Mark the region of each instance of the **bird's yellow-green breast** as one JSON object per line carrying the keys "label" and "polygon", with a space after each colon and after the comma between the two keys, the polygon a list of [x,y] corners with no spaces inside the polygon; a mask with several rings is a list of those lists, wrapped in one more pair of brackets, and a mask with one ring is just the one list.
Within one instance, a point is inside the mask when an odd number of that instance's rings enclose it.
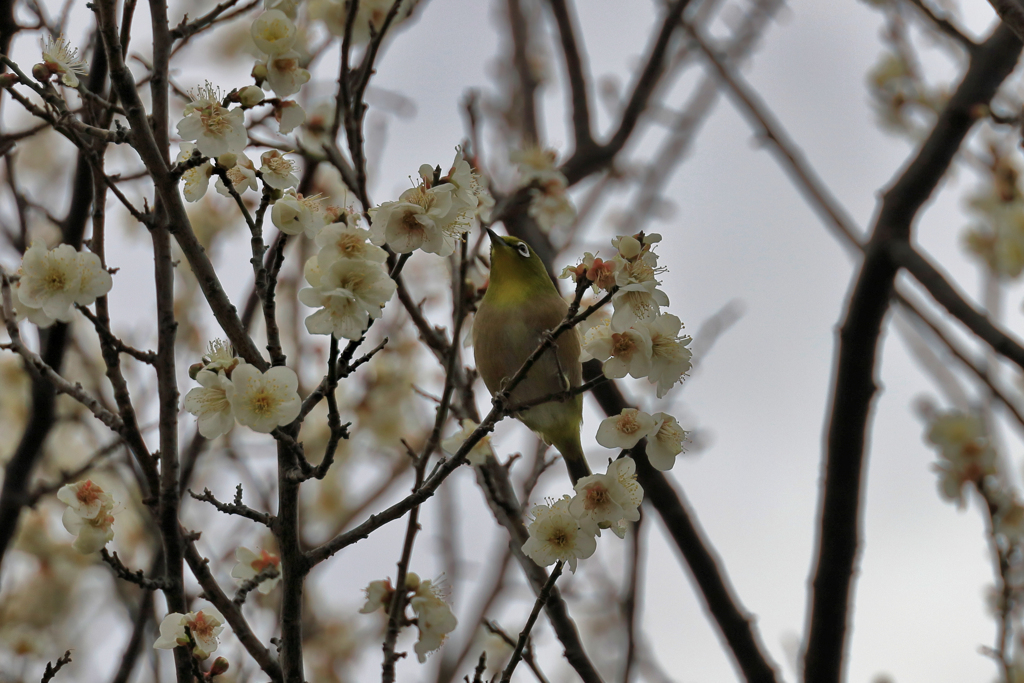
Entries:
{"label": "bird's yellow-green breast", "polygon": [[[554,329],[564,318],[569,307],[559,294],[541,260],[525,242],[514,237],[502,237],[489,230],[492,245],[490,283],[478,309],[473,329],[474,350],[478,372],[492,395],[500,391],[542,341],[544,333]],[[579,338],[573,329],[559,336],[553,348],[544,353],[510,395],[513,406],[578,386],[582,380]],[[516,417],[561,451],[574,481],[589,473],[579,440],[579,431],[582,420],[582,396],[576,396],[564,402],[550,402],[518,412]]]}

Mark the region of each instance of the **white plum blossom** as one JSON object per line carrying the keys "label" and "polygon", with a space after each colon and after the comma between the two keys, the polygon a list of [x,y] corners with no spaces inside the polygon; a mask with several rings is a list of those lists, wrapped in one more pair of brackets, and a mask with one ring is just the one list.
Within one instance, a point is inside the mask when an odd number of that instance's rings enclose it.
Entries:
{"label": "white plum blossom", "polygon": [[926,439],[940,448],[940,462],[934,466],[940,477],[939,486],[940,494],[948,500],[964,505],[963,488],[966,483],[978,484],[987,476],[997,474],[996,457],[983,422],[977,415],[955,412],[936,415],[930,426]]}
{"label": "white plum blossom", "polygon": [[299,183],[298,177],[294,174],[295,168],[294,162],[286,158],[277,150],[271,150],[261,155],[262,166],[259,170],[264,183],[272,188],[280,190],[297,187]]}
{"label": "white plum blossom", "polygon": [[691,368],[692,353],[688,347],[692,339],[688,336],[678,336],[683,324],[678,317],[667,313],[658,316],[645,325],[651,341],[651,368],[648,374],[649,383],[657,384],[657,397],[662,398]]}
{"label": "white plum blossom", "polygon": [[584,256],[580,263],[575,266],[566,266],[559,276],[560,280],[570,278],[576,283],[583,276],[592,283],[592,287],[595,293],[601,290],[609,291],[616,286],[616,274],[619,264],[614,260],[606,261],[589,252],[585,252]]}
{"label": "white plum blossom", "polygon": [[431,580],[423,580],[417,587],[413,596],[410,600],[410,605],[416,616],[416,624],[419,631],[419,638],[414,648],[420,663],[424,663],[428,654],[439,649],[449,633],[457,627],[457,620],[450,607],[439,594],[438,588],[434,586]]}
{"label": "white plum blossom", "polygon": [[227,433],[234,425],[235,420],[231,405],[227,396],[232,385],[230,379],[221,373],[204,369],[197,373],[195,379],[202,386],[191,389],[185,397],[182,406],[188,412],[197,416],[199,434],[208,439],[213,439]]}
{"label": "white plum blossom", "polygon": [[310,80],[310,72],[301,66],[302,57],[296,50],[289,50],[278,54],[269,55],[264,65],[267,73],[266,80],[264,87],[268,86],[279,97],[284,98],[296,94],[304,84]]}
{"label": "white plum blossom", "polygon": [[263,579],[258,586],[259,593],[267,595],[276,587],[281,578],[280,569],[280,557],[265,550],[260,550],[259,555],[246,547],[239,547],[236,551],[235,555],[237,563],[230,573],[238,585],[254,578],[266,569],[271,568],[279,569],[276,577]]}
{"label": "white plum blossom", "polygon": [[[394,591],[389,579],[371,581],[364,591],[366,595],[366,602],[359,612],[365,614],[369,614],[381,609],[386,611],[390,604]],[[418,583],[418,576],[410,572],[407,577],[411,576],[415,577]]]}
{"label": "white plum blossom", "polygon": [[283,232],[290,235],[295,235],[303,233],[310,238],[314,238],[329,219],[321,204],[322,198],[318,196],[305,198],[291,190],[287,190],[282,197],[275,202],[271,211],[271,218],[274,225]]}
{"label": "white plum blossom", "polygon": [[[213,163],[208,160],[197,166],[186,170],[182,175],[184,182],[183,193],[187,202],[196,202],[204,196],[208,188],[209,180],[213,173]],[[180,163],[187,162],[193,155],[196,145],[190,142],[182,142],[179,151],[176,161]]]}
{"label": "white plum blossom", "polygon": [[57,493],[58,500],[69,506],[68,510],[84,519],[92,519],[97,517],[101,512],[113,509],[115,503],[112,496],[88,478],[84,481],[66,485],[59,489]]}
{"label": "white plum blossom", "polygon": [[680,427],[678,422],[674,417],[662,412],[653,414],[655,425],[649,437],[646,451],[651,465],[662,472],[672,469],[677,455],[683,451],[683,443],[687,436],[687,432]]}
{"label": "white plum blossom", "polygon": [[269,55],[276,55],[289,51],[295,42],[297,35],[297,29],[293,21],[283,11],[272,9],[264,12],[253,21],[250,30],[253,41],[259,50]]}
{"label": "white plum blossom", "polygon": [[313,286],[299,291],[298,299],[307,306],[320,309],[305,319],[305,324],[310,334],[332,334],[340,338],[357,339],[366,328],[369,318],[380,318],[382,306],[393,296],[397,286],[378,264],[366,261],[339,259],[324,270],[316,263],[307,269],[307,280]]}
{"label": "white plum blossom", "polygon": [[86,75],[88,66],[86,62],[79,57],[77,48],[72,48],[62,35],[54,39],[51,34],[47,39],[42,51],[43,63],[51,74],[59,75],[62,83],[66,86],[77,89],[79,83],[78,75]]}
{"label": "white plum blossom", "polygon": [[347,259],[360,260],[383,264],[387,259],[387,254],[385,250],[368,242],[371,232],[362,228],[351,226],[346,222],[337,222],[326,226],[316,235],[315,242],[320,249],[317,256],[319,262],[330,264],[339,259]]}
{"label": "white plum blossom", "polygon": [[643,487],[636,481],[635,462],[631,457],[622,457],[610,463],[607,472],[607,476],[617,479],[621,488],[617,492],[621,497],[618,502],[624,509],[624,520],[612,526],[611,530],[620,538],[624,538],[626,530],[625,520],[639,515],[639,507],[642,503],[644,494]]}
{"label": "white plum blossom", "polygon": [[399,253],[409,253],[417,249],[443,256],[448,256],[454,253],[456,241],[468,228],[465,216],[465,208],[453,203],[452,192],[456,187],[448,182],[434,187],[427,187],[423,184],[405,191],[400,197],[398,202],[386,202],[375,210],[371,224],[371,241],[378,246],[386,244]]}
{"label": "white plum blossom", "polygon": [[19,272],[20,280],[17,295],[21,302],[30,309],[40,309],[48,318],[65,322],[70,321],[72,304],[90,305],[100,296],[107,294],[112,286],[112,278],[104,268],[98,256],[88,252],[78,252],[70,245],[62,244],[49,251],[42,242],[34,242],[24,254]]}
{"label": "white plum blossom", "polygon": [[251,365],[239,364],[232,372],[231,383],[227,390],[227,396],[236,420],[240,423],[260,433],[269,433],[277,427],[291,423],[299,414],[301,407],[301,401],[297,393],[298,381],[295,371],[283,366],[273,367],[264,372]]}
{"label": "white plum blossom", "polygon": [[[234,164],[227,169],[226,175],[236,193],[240,195],[249,190],[258,191],[259,187],[254,164],[245,154],[237,154]],[[227,197],[232,196],[220,177],[215,184],[216,189],[219,194]]]}
{"label": "white plum blossom", "polygon": [[95,516],[87,518],[81,516],[71,507],[66,508],[62,517],[62,524],[68,532],[76,536],[76,539],[71,546],[81,554],[90,554],[98,551],[114,538],[113,526],[114,517],[110,508],[103,506]]}
{"label": "white plum blossom", "polygon": [[654,277],[660,269],[656,267],[656,257],[652,252],[648,252],[633,260],[627,260],[617,255],[616,283],[619,288],[612,298],[613,310],[612,323],[618,329],[625,329],[632,326],[639,321],[650,321],[660,313],[660,307],[670,304],[667,295],[657,287],[661,283]]}
{"label": "white plum blossom", "polygon": [[652,349],[650,335],[644,327],[640,326],[622,331],[615,331],[611,325],[607,323],[603,325],[597,325],[589,329],[584,338],[585,349],[591,356],[603,362],[603,374],[609,378],[622,378],[628,375],[635,378],[641,378],[647,376],[650,370]]}
{"label": "white plum blossom", "polygon": [[279,133],[284,134],[291,133],[295,128],[303,124],[307,118],[304,110],[297,102],[290,100],[284,100],[274,108],[274,116],[279,125]]}
{"label": "white plum blossom", "polygon": [[226,153],[241,154],[248,142],[248,136],[244,123],[244,114],[241,108],[228,109],[221,104],[222,97],[220,91],[208,82],[195,93],[190,93],[192,100],[184,109],[185,116],[177,125],[177,131],[184,141],[196,141],[196,145],[202,154],[209,157],[218,157]]}
{"label": "white plum blossom", "polygon": [[203,369],[213,372],[221,372],[226,373],[229,377],[231,372],[240,362],[244,362],[234,354],[234,350],[230,343],[220,339],[215,339],[209,342],[207,352],[203,357]]}
{"label": "white plum blossom", "polygon": [[561,499],[548,505],[537,505],[530,511],[533,518],[528,527],[529,538],[522,546],[523,552],[541,566],[548,566],[558,561],[566,562],[574,574],[578,559],[586,559],[596,551],[596,541],[593,533],[583,528],[578,521],[569,510],[571,499],[567,494]]}
{"label": "white plum blossom", "polygon": [[652,416],[636,409],[626,408],[621,411],[620,415],[608,417],[601,422],[596,435],[596,439],[599,444],[607,448],[613,448],[628,449],[633,447],[643,438],[650,434],[656,423]]}
{"label": "white plum blossom", "polygon": [[[223,615],[212,606],[198,612],[180,613],[169,613],[160,623],[160,636],[154,644],[155,649],[171,649],[175,647],[193,645],[192,654],[199,659],[206,660],[219,646],[218,637],[223,630],[225,621]],[[186,626],[191,634],[191,643],[186,630]]]}
{"label": "white plum blossom", "polygon": [[[450,455],[454,455],[470,435],[480,426],[472,420],[467,418],[462,420],[460,430],[441,442],[442,449]],[[477,466],[485,464],[487,457],[495,457],[489,434],[480,439],[466,455],[468,462],[472,465]]]}
{"label": "white plum blossom", "polygon": [[552,150],[542,149],[534,146],[521,150],[510,152],[510,160],[518,165],[520,176],[520,187],[530,187],[531,201],[528,211],[541,228],[546,232],[557,226],[569,225],[575,220],[576,212],[566,191],[568,182],[565,176],[555,168],[556,153]]}
{"label": "white plum blossom", "polygon": [[600,534],[601,525],[607,528],[623,519],[623,510],[616,499],[615,489],[619,488],[618,481],[603,474],[593,474],[578,480],[574,487],[576,493],[569,505],[569,512],[585,527],[592,533]]}

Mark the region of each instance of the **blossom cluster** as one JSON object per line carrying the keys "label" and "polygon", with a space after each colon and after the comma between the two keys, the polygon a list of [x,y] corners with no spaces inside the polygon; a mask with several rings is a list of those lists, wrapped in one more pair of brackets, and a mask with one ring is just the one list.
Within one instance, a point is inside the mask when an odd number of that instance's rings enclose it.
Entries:
{"label": "blossom cluster", "polygon": [[643,489],[636,481],[634,460],[626,456],[610,463],[605,474],[596,474],[581,478],[574,486],[575,496],[564,495],[561,499],[533,507],[531,511],[532,520],[528,526],[529,538],[523,545],[523,552],[541,566],[548,566],[558,561],[566,562],[574,573],[578,560],[590,557],[596,551],[596,538],[602,529],[611,529],[619,538],[624,537],[627,523],[639,520],[639,507],[643,499]]}
{"label": "blossom cluster", "polygon": [[260,433],[269,433],[277,427],[288,424],[297,418],[301,408],[301,401],[297,393],[298,381],[296,373],[289,368],[281,366],[270,368],[264,372],[235,356],[230,346],[220,340],[211,343],[209,355],[190,369],[190,375],[201,385],[190,390],[183,401],[184,409],[197,417],[199,433],[210,440],[228,432],[236,421]]}
{"label": "blossom cluster", "polygon": [[996,453],[992,447],[983,421],[976,415],[959,412],[948,412],[936,416],[932,419],[926,439],[938,448],[940,460],[934,467],[939,474],[939,491],[943,498],[955,502],[960,506],[964,506],[963,490],[968,483],[979,487],[985,478],[996,473]]}
{"label": "blossom cluster", "polygon": [[18,319],[27,318],[40,327],[48,327],[57,321],[70,322],[73,305],[90,305],[100,296],[106,295],[112,289],[112,279],[96,254],[76,251],[71,245],[63,244],[48,250],[42,242],[35,242],[25,252],[18,274],[14,300],[15,311]]}
{"label": "blossom cluster", "polygon": [[198,612],[180,613],[169,613],[160,623],[160,636],[154,644],[154,649],[172,649],[178,646],[192,646],[192,655],[201,660],[207,659],[219,646],[218,637],[224,628],[225,620],[223,616],[216,608],[208,607]]}
{"label": "blossom cluster", "polygon": [[454,252],[456,244],[471,227],[473,219],[488,211],[493,201],[478,175],[459,149],[447,175],[440,177],[430,165],[424,163],[419,170],[420,183],[401,194],[398,201],[385,202],[371,212],[370,241],[380,247],[386,244],[397,253],[409,253],[418,249],[441,256],[449,256]]}
{"label": "blossom cluster", "polygon": [[235,579],[237,584],[241,585],[255,578],[263,572],[270,569],[278,570],[277,574],[261,580],[258,586],[259,593],[266,595],[270,593],[280,581],[281,575],[279,570],[280,564],[280,556],[261,549],[259,554],[246,547],[239,547],[235,552],[236,563],[231,572],[231,576]]}
{"label": "blossom cluster", "polygon": [[984,186],[968,199],[967,208],[976,218],[964,234],[963,241],[968,251],[986,265],[993,274],[1001,278],[1012,279],[1019,277],[1024,270],[1024,196],[1019,187],[1019,171],[1011,156],[993,147],[990,151],[993,157],[988,169],[989,175]]}
{"label": "blossom cluster", "polygon": [[529,147],[525,149],[511,152],[509,159],[519,167],[519,187],[529,188],[531,199],[528,209],[529,214],[543,231],[548,232],[557,227],[565,227],[572,224],[576,217],[576,210],[567,193],[568,180],[555,166],[557,156],[554,151],[535,147]]}
{"label": "blossom cluster", "polygon": [[665,471],[673,467],[676,456],[683,451],[683,444],[688,434],[673,416],[661,412],[651,415],[640,410],[627,408],[622,410],[620,415],[609,417],[603,420],[597,431],[596,439],[600,445],[610,448],[628,449],[635,447],[643,437],[648,439],[646,452],[651,465],[657,469]]}
{"label": "blossom cluster", "polygon": [[610,319],[590,326],[583,336],[583,349],[586,355],[602,361],[604,374],[610,378],[621,378],[627,375],[636,378],[647,377],[650,383],[657,384],[657,397],[662,398],[689,370],[691,366],[690,336],[679,336],[682,325],[680,318],[660,311],[669,302],[656,277],[663,270],[658,265],[658,256],[652,247],[662,238],[659,234],[640,234],[633,236],[619,236],[611,242],[617,253],[612,259],[605,261],[587,252],[579,265],[565,267],[560,278],[587,279],[596,290],[615,291],[612,300],[614,312]]}
{"label": "blossom cluster", "polygon": [[[415,615],[413,621],[419,630],[419,638],[414,648],[420,663],[424,663],[428,654],[439,649],[447,637],[457,626],[457,620],[441,593],[441,588],[433,580],[421,580],[417,574],[410,572],[406,575],[405,586],[407,602]],[[367,614],[382,610],[386,613],[389,609],[395,590],[388,579],[371,582],[365,590],[367,600],[359,612]]]}
{"label": "blossom cluster", "polygon": [[65,529],[77,537],[71,547],[83,554],[90,554],[98,551],[113,539],[114,534],[112,526],[114,521],[113,510],[116,504],[111,495],[107,493],[98,485],[88,480],[63,486],[57,493],[57,499],[69,506],[65,509],[62,520]]}

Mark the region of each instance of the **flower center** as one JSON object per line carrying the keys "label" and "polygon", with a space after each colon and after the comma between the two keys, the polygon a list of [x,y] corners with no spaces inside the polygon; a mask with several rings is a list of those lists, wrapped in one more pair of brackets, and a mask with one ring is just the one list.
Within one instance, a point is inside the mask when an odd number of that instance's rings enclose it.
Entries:
{"label": "flower center", "polygon": [[552,545],[558,548],[565,548],[570,546],[570,539],[566,530],[561,528],[554,531],[548,538],[548,542]]}
{"label": "flower center", "polygon": [[53,268],[48,270],[43,281],[45,289],[50,292],[54,292],[63,291],[67,284],[67,277],[65,272],[59,269]]}
{"label": "flower center", "polygon": [[99,497],[99,492],[98,488],[91,480],[87,480],[79,489],[77,493],[77,499],[84,505],[90,505],[97,501]]}
{"label": "flower center", "polygon": [[618,430],[623,433],[629,435],[633,434],[639,430],[640,426],[637,420],[630,414],[623,414],[618,421],[617,426]]}
{"label": "flower center", "polygon": [[261,390],[253,395],[250,403],[252,411],[257,414],[263,416],[270,414],[274,409],[276,402],[271,394],[265,390]]}
{"label": "flower center", "polygon": [[337,241],[337,246],[339,251],[350,257],[362,254],[365,244],[363,240],[354,235],[348,234],[342,234]]}
{"label": "flower center", "polygon": [[294,167],[291,161],[280,156],[271,156],[264,160],[266,165],[275,175],[284,176],[291,173]]}
{"label": "flower center", "polygon": [[206,131],[214,135],[222,135],[231,129],[231,124],[226,114],[227,110],[217,103],[213,103],[199,109],[201,122]]}
{"label": "flower center", "polygon": [[586,510],[593,510],[598,509],[606,505],[610,500],[610,496],[608,490],[603,486],[595,484],[587,488],[584,506]]}
{"label": "flower center", "polygon": [[637,348],[631,337],[627,334],[614,333],[612,336],[613,348],[613,355],[618,356],[628,356],[633,354]]}

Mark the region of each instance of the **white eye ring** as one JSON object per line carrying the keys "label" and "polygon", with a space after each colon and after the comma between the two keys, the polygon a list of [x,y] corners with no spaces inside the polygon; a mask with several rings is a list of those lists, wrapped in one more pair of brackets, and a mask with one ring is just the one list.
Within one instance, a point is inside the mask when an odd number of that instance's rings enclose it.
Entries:
{"label": "white eye ring", "polygon": [[529,248],[526,244],[521,242],[517,246],[516,248],[519,254],[525,258],[529,258],[530,254]]}

